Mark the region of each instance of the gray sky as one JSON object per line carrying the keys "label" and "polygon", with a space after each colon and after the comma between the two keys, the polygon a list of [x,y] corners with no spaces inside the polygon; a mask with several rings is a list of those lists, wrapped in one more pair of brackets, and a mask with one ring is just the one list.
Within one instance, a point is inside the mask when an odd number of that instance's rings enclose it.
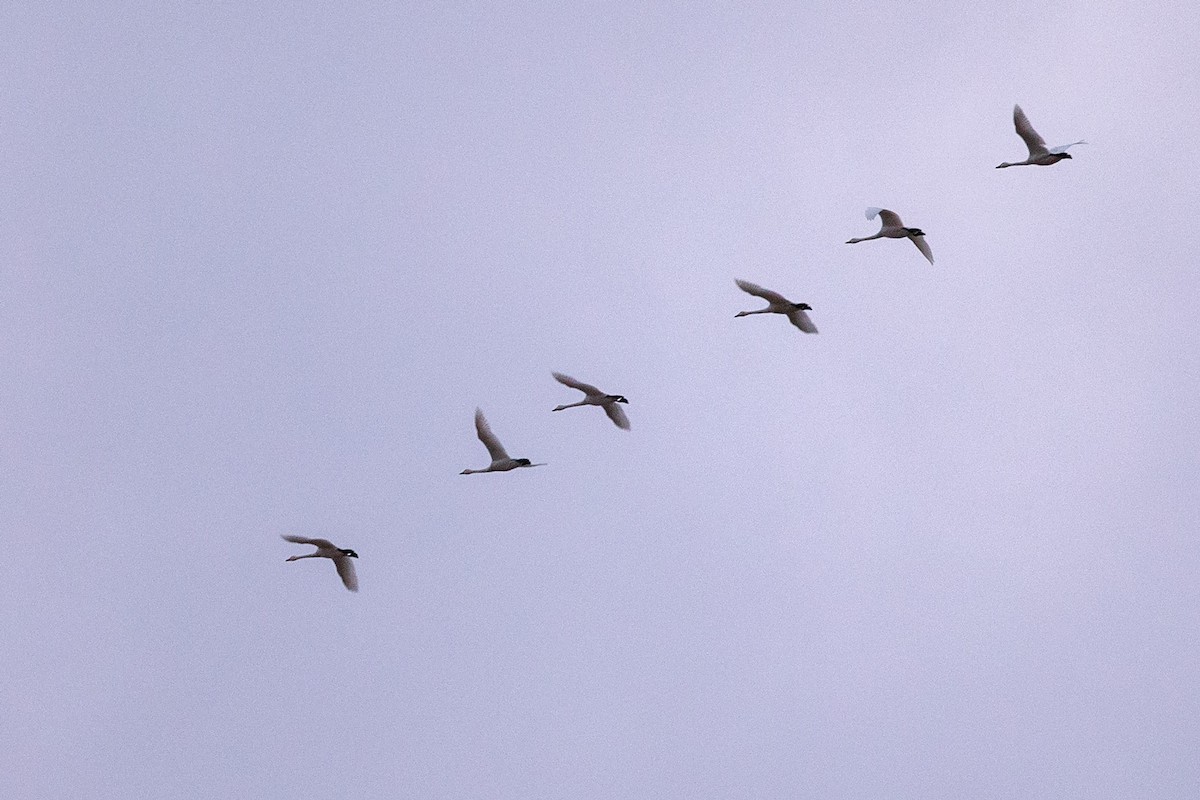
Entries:
{"label": "gray sky", "polygon": [[[0,796],[18,798],[1195,798],[1197,791],[1200,445],[1195,207],[1200,84],[1195,3],[921,3],[563,3],[309,4],[37,2],[0,9],[0,186],[0,469],[1,583]],[[328,537],[358,551],[361,593],[345,592],[328,562],[289,562],[281,533]],[[779,317],[733,317],[760,304],[733,286],[738,276],[811,304],[820,336],[803,336]],[[994,165],[1026,156],[1010,120],[1017,101],[1051,145],[1086,138],[1069,163],[996,171]],[[619,432],[597,409],[549,410],[579,396],[550,379],[554,369],[628,396],[632,433]],[[460,478],[488,461],[470,420],[479,404],[510,451],[549,467]],[[905,241],[842,242],[877,231],[862,209],[888,206],[927,233],[936,266]]]}

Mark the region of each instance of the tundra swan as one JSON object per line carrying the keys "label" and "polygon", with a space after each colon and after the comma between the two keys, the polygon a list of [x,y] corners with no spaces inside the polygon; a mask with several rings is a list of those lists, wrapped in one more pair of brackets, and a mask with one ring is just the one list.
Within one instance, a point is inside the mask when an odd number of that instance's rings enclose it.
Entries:
{"label": "tundra swan", "polygon": [[339,548],[326,539],[304,537],[292,535],[283,535],[282,538],[292,543],[313,545],[317,548],[313,553],[302,555],[294,555],[285,560],[289,562],[307,558],[328,558],[333,560],[338,573],[347,589],[353,592],[358,592],[358,583],[353,563],[350,558],[358,559],[357,553],[350,549]]}
{"label": "tundra swan", "polygon": [[492,431],[481,409],[477,408],[475,415],[475,424],[478,437],[487,449],[492,459],[491,463],[487,468],[477,470],[465,469],[460,474],[470,474],[508,471],[516,468],[541,466],[545,464],[532,464],[529,459],[524,458],[516,459],[509,457],[503,446]]}
{"label": "tundra swan", "polygon": [[819,331],[805,312],[813,309],[807,303],[793,303],[777,293],[741,279],[735,279],[737,286],[748,293],[766,300],[770,304],[765,308],[753,311],[744,311],[737,313],[734,317],[741,317],[754,314],[771,313],[785,314],[794,326],[806,333],[815,334]]}
{"label": "tundra swan", "polygon": [[851,244],[881,238],[907,238],[911,240],[932,265],[934,261],[930,248],[924,237],[924,233],[921,229],[905,227],[897,214],[890,210],[873,207],[866,209],[865,213],[867,220],[874,219],[877,214],[881,220],[881,230],[875,235],[848,240],[846,244]]}
{"label": "tundra swan", "polygon": [[616,426],[624,430],[630,430],[630,423],[623,409],[617,404],[628,404],[627,399],[621,395],[614,395],[603,392],[595,386],[584,383],[562,373],[552,372],[553,377],[559,382],[568,387],[582,391],[586,395],[583,399],[575,403],[557,406],[552,411],[559,411],[569,408],[587,405],[594,405],[601,406],[607,415]]}
{"label": "tundra swan", "polygon": [[1027,160],[1016,162],[1006,162],[999,164],[996,168],[1003,168],[1022,165],[1040,165],[1047,166],[1072,157],[1067,151],[1071,146],[1087,143],[1081,140],[1070,144],[1062,145],[1052,148],[1047,148],[1044,140],[1034,129],[1023,111],[1019,105],[1014,105],[1013,112],[1013,118],[1016,131],[1026,144],[1029,152]]}

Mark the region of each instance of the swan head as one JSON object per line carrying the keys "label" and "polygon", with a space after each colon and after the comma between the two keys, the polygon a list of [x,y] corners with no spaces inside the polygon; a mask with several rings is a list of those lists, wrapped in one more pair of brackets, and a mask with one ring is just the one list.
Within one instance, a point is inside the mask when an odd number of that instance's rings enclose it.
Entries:
{"label": "swan head", "polygon": [[359,557],[355,551],[351,549],[345,549],[339,548],[339,552],[344,556],[348,557],[357,558]]}
{"label": "swan head", "polygon": [[743,311],[736,314],[735,313],[735,317],[741,317],[745,316],[749,314],[749,312]]}
{"label": "swan head", "polygon": [[608,398],[611,402],[623,403],[627,404],[628,400],[624,396],[614,395],[609,395]]}

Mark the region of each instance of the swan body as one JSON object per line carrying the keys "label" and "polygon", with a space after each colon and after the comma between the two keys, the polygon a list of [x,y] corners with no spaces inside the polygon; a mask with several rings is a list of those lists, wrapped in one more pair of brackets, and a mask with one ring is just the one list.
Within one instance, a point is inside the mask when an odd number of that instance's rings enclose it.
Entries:
{"label": "swan body", "polygon": [[1026,160],[1017,162],[1006,162],[999,164],[996,168],[1004,168],[1023,165],[1038,165],[1047,166],[1073,157],[1066,151],[1071,147],[1078,144],[1086,144],[1083,140],[1068,144],[1047,148],[1044,140],[1035,130],[1019,105],[1014,105],[1013,112],[1013,120],[1016,131],[1028,148],[1029,154]]}
{"label": "swan body", "polygon": [[805,333],[815,334],[819,331],[805,312],[813,309],[807,303],[794,303],[777,293],[741,279],[735,279],[736,285],[744,291],[765,300],[770,304],[765,308],[752,311],[744,311],[737,313],[734,317],[741,317],[754,314],[775,313],[786,315],[791,323]]}
{"label": "swan body", "polygon": [[491,472],[503,472],[522,467],[529,467],[542,466],[546,464],[534,464],[527,458],[514,459],[509,456],[501,443],[492,431],[481,409],[477,408],[475,415],[475,425],[478,437],[487,449],[492,459],[491,465],[483,469],[465,469],[460,474],[471,474]]}
{"label": "swan body", "polygon": [[312,538],[283,534],[282,538],[289,542],[312,545],[317,548],[313,553],[302,555],[295,555],[288,558],[288,562],[309,558],[327,558],[333,560],[338,573],[347,589],[353,592],[358,592],[358,584],[354,566],[351,558],[358,559],[357,553],[350,549],[339,548],[326,539]]}
{"label": "swan body", "polygon": [[931,250],[924,238],[925,234],[921,229],[905,227],[901,219],[895,212],[885,209],[873,207],[866,209],[865,213],[867,220],[873,219],[878,215],[881,220],[881,230],[872,236],[850,239],[846,244],[851,244],[881,238],[909,238],[932,265],[934,261]]}
{"label": "swan body", "polygon": [[564,385],[584,392],[585,398],[575,403],[556,406],[552,411],[560,411],[565,409],[587,405],[594,405],[602,407],[609,418],[618,427],[624,430],[630,430],[630,423],[624,411],[619,404],[628,404],[627,399],[621,395],[614,395],[603,392],[595,386],[578,381],[571,377],[557,372],[551,372],[554,378]]}

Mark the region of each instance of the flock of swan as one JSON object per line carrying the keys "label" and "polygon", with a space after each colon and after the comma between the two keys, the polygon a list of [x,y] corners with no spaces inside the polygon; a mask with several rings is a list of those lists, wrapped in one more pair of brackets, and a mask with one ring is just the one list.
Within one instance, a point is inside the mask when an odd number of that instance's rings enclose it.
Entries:
{"label": "flock of swan", "polygon": [[[1048,148],[1019,105],[1013,105],[1013,120],[1016,131],[1027,146],[1028,156],[1024,161],[1000,163],[996,169],[1026,165],[1048,166],[1073,157],[1066,151],[1084,141]],[[816,326],[805,312],[813,310],[807,303],[794,303],[775,291],[741,279],[735,279],[736,285],[747,293],[767,301],[768,305],[760,310],[737,312],[736,317],[768,313],[783,314],[797,328],[808,334],[818,334]],[[583,400],[558,406],[551,411],[591,405],[601,407],[612,422],[620,429],[630,431],[630,422],[620,405],[629,403],[624,396],[604,392],[598,388],[558,372],[552,372],[553,376],[560,384],[584,392]],[[351,591],[358,591],[358,583],[352,559],[359,558],[355,550],[338,547],[326,539],[284,535],[284,539],[292,543],[311,545],[317,549],[312,553],[288,557],[289,562],[307,558],[327,558],[332,560],[345,587]],[[510,471],[518,468],[544,466],[527,458],[512,458],[493,432],[482,410],[477,408],[475,412],[476,434],[487,450],[492,462],[482,469],[463,469],[462,475]],[[866,219],[871,220],[878,216],[881,221],[881,229],[874,235],[849,239],[847,245],[881,238],[910,239],[931,265],[935,260],[921,228],[906,227],[897,213],[887,209],[872,207],[866,210]]]}

